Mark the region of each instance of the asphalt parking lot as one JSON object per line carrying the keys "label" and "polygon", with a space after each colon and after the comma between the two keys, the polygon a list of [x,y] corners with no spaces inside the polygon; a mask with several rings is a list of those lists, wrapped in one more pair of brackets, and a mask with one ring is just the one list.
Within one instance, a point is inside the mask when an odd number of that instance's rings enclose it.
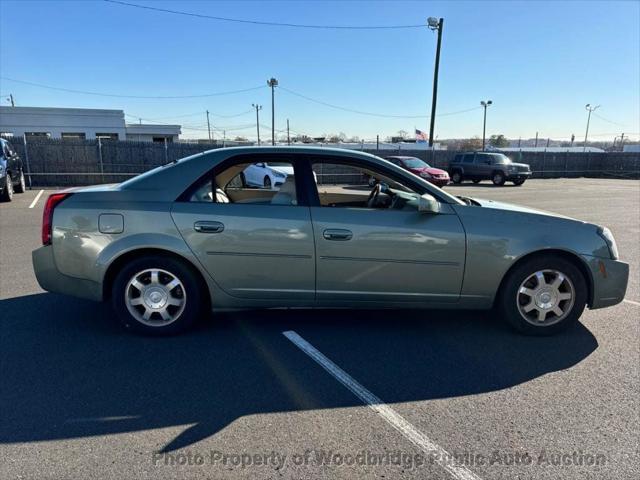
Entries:
{"label": "asphalt parking lot", "polygon": [[[113,320],[109,306],[43,292],[35,282],[29,253],[39,246],[41,213],[46,193],[35,202],[39,189],[15,196],[14,202],[0,207],[0,479],[324,478],[521,479],[640,478],[638,457],[640,369],[640,182],[629,180],[561,179],[528,181],[523,187],[464,184],[447,189],[456,194],[519,203],[610,226],[624,260],[632,265],[626,301],[612,308],[585,312],[578,327],[552,338],[531,338],[515,334],[489,313],[424,311],[252,311],[214,315],[188,334],[172,338],[142,338],[125,333]],[[321,354],[315,358],[292,341],[292,330]],[[457,456],[456,460],[424,454],[428,450]]]}

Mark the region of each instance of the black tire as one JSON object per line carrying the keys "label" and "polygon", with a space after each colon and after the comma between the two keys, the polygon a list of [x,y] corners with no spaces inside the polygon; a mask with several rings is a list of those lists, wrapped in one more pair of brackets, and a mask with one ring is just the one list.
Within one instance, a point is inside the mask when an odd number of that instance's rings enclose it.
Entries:
{"label": "black tire", "polygon": [[471,181],[475,184],[477,184],[481,182],[481,179],[474,179]]}
{"label": "black tire", "polygon": [[525,179],[518,179],[513,181],[514,185],[519,186],[523,185],[525,183]]}
{"label": "black tire", "polygon": [[453,172],[452,171],[451,180],[454,184],[458,184],[462,183],[463,179],[462,173],[459,171],[457,170]]}
{"label": "black tire", "polygon": [[[191,327],[201,315],[208,304],[206,291],[197,275],[187,263],[173,258],[156,255],[140,257],[128,263],[117,274],[113,283],[111,302],[119,320],[126,328],[136,333],[155,336],[174,335],[185,331]],[[183,293],[185,300],[184,308],[174,321],[166,325],[154,326],[143,323],[131,314],[127,306],[126,291],[129,281],[139,273],[148,269],[156,269],[168,272],[180,281],[184,289]]]}
{"label": "black tire", "polygon": [[[518,265],[509,272],[502,285],[497,304],[499,310],[502,316],[513,328],[526,335],[541,336],[551,335],[566,329],[577,322],[584,310],[588,299],[588,289],[587,282],[579,268],[572,262],[564,258],[556,256],[536,256]],[[574,291],[573,302],[567,311],[566,316],[555,323],[542,324],[536,324],[530,319],[526,319],[520,311],[519,305],[522,298],[519,292],[522,283],[535,272],[553,270],[560,272],[571,281]]]}
{"label": "black tire", "polygon": [[272,184],[271,180],[269,176],[265,176],[263,182],[263,183],[265,189],[270,189],[272,188]]}
{"label": "black tire", "polygon": [[26,190],[26,185],[25,181],[24,172],[21,171],[20,174],[19,184],[14,187],[14,191],[17,193],[24,193]]}
{"label": "black tire", "polygon": [[492,180],[493,184],[497,186],[501,186],[504,185],[505,181],[505,176],[502,172],[498,171],[492,173]]}
{"label": "black tire", "polygon": [[8,172],[5,177],[5,183],[4,187],[0,196],[0,201],[8,202],[12,201],[14,189],[13,188],[13,180]]}

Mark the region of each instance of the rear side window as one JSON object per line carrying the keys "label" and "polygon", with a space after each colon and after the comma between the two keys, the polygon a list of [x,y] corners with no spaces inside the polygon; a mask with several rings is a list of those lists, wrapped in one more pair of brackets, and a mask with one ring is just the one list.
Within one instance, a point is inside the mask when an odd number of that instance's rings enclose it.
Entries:
{"label": "rear side window", "polygon": [[492,156],[488,154],[478,154],[476,157],[476,163],[483,164],[490,164],[494,163],[493,160]]}
{"label": "rear side window", "polygon": [[472,163],[474,158],[474,154],[465,154],[464,157],[463,162],[466,163]]}

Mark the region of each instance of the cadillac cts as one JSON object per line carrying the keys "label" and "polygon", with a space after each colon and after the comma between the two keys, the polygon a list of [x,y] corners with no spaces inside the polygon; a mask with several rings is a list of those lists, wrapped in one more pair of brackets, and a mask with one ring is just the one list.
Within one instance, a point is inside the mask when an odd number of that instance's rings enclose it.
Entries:
{"label": "cadillac cts", "polygon": [[[536,335],[551,334],[577,321],[586,306],[595,309],[618,304],[625,295],[629,265],[619,261],[615,240],[608,228],[528,208],[478,199],[454,197],[399,166],[369,154],[336,149],[285,147],[222,148],[185,158],[119,184],[72,189],[50,195],[46,203],[42,227],[42,247],[32,253],[37,279],[43,289],[99,301],[109,300],[122,323],[134,331],[152,334],[170,334],[185,330],[210,309],[294,307],[494,309],[518,331]],[[265,164],[292,172],[281,185],[246,186],[239,177],[250,165]]]}

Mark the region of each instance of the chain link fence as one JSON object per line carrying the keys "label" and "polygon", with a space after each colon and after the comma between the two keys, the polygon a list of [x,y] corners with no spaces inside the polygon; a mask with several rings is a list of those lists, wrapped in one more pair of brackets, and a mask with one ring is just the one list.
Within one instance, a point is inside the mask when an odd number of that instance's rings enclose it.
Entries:
{"label": "chain link fence", "polygon": [[[29,184],[33,186],[75,186],[106,183],[117,183],[154,168],[187,156],[222,147],[215,143],[160,143],[125,141],[50,139],[27,139],[21,137],[9,139],[22,159]],[[522,151],[506,153],[513,161],[530,164],[534,178],[587,177],[640,178],[640,154],[616,152],[532,152]],[[437,150],[432,151],[418,150],[402,150],[401,155],[412,156],[425,160],[432,166],[446,170],[457,151]],[[394,150],[362,150],[382,157],[397,154]]]}

